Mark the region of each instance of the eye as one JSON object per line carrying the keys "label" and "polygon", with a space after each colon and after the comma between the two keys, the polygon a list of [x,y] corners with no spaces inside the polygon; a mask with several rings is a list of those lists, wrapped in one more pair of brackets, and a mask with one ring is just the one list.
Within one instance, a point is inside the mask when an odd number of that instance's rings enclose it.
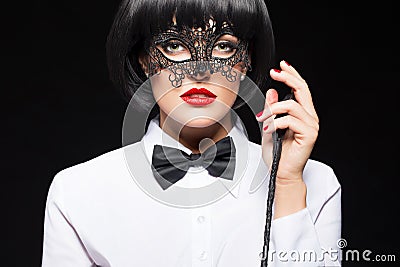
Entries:
{"label": "eye", "polygon": [[225,42],[221,42],[217,44],[214,46],[214,50],[215,49],[221,52],[228,52],[232,51],[232,47],[229,43]]}
{"label": "eye", "polygon": [[167,58],[174,61],[181,61],[190,60],[191,56],[191,54],[189,50],[185,44],[178,40],[174,39],[168,39],[164,41],[162,41],[158,44],[157,45],[158,50]]}
{"label": "eye", "polygon": [[168,53],[177,53],[182,52],[186,50],[185,46],[180,43],[181,42],[174,41],[170,41],[168,42],[161,45],[161,46],[164,51]]}
{"label": "eye", "polygon": [[229,58],[233,56],[235,54],[238,47],[238,45],[237,44],[227,40],[221,40],[214,45],[212,52],[212,56],[216,58]]}
{"label": "eye", "polygon": [[220,41],[222,42],[218,42],[214,47],[214,51],[215,50],[218,52],[224,52],[229,53],[233,51],[237,48],[237,45],[233,44],[232,42],[226,41]]}

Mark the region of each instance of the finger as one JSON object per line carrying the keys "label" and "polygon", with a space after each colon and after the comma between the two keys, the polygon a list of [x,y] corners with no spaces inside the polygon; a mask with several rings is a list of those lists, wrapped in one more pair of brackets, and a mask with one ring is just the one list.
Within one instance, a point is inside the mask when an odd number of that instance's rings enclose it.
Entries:
{"label": "finger", "polygon": [[318,131],[315,128],[311,127],[299,119],[292,116],[286,116],[279,118],[275,119],[263,128],[264,132],[264,133],[269,134],[277,130],[278,129],[287,129],[287,128],[294,132],[294,133],[297,137],[298,138],[305,140],[310,140],[310,143],[312,143],[316,140],[318,135]]}
{"label": "finger", "polygon": [[317,128],[318,127],[318,123],[313,116],[312,116],[297,102],[293,100],[285,100],[287,101],[283,101],[274,103],[270,106],[271,112],[273,114],[281,114],[286,113],[289,115],[293,116],[298,119],[303,121],[308,125],[312,127]]}
{"label": "finger", "polygon": [[271,77],[275,80],[280,81],[284,83],[293,89],[294,95],[296,99],[305,109],[309,114],[318,119],[313,103],[310,91],[306,82],[299,79],[295,76],[287,71],[283,71],[275,69],[272,69],[270,72]]}
{"label": "finger", "polygon": [[299,79],[303,81],[306,81],[303,78],[292,65],[287,62],[288,61],[283,60],[281,62],[280,60],[280,65],[281,69],[290,73],[297,77]]}
{"label": "finger", "polygon": [[260,119],[264,120],[268,117],[272,115],[272,114],[270,111],[270,105],[272,105],[274,103],[278,102],[278,92],[274,89],[270,88],[266,93],[266,97],[265,102],[264,109],[257,114],[256,117],[257,121],[260,117]]}
{"label": "finger", "polygon": [[270,74],[273,79],[284,83],[293,89],[297,100],[301,105],[303,101],[305,105],[306,104],[311,101],[311,94],[305,81],[301,80],[294,75],[289,72],[284,70],[272,69],[271,71],[270,69]]}
{"label": "finger", "polygon": [[267,118],[263,121],[263,130],[264,132],[268,130],[269,127],[274,124],[274,119],[277,117],[274,115],[272,116],[271,116]]}
{"label": "finger", "polygon": [[265,104],[264,109],[269,108],[270,105],[276,102],[278,102],[278,91],[272,88],[266,92],[266,100]]}

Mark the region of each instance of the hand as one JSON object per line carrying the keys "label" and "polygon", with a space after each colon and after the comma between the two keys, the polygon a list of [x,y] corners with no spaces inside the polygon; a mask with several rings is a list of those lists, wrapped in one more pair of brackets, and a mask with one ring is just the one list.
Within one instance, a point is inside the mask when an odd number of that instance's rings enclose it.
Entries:
{"label": "hand", "polygon": [[[277,184],[290,184],[294,182],[302,181],[302,174],[306,163],[310,155],[317,138],[319,129],[319,120],[313,104],[311,94],[307,84],[295,69],[284,61],[280,61],[280,66],[282,70],[271,70],[270,74],[273,79],[284,83],[292,88],[296,100],[288,100],[278,102],[278,92],[274,89],[269,89],[266,94],[266,101],[264,109],[261,115],[258,113],[256,118],[259,122],[263,122],[263,135],[262,140],[263,158],[267,165],[270,167],[272,150],[271,149],[272,138],[271,134],[277,129],[283,129],[288,128],[283,139],[282,152],[277,175]],[[279,118],[275,118],[277,114],[281,114],[286,113],[288,114]]]}

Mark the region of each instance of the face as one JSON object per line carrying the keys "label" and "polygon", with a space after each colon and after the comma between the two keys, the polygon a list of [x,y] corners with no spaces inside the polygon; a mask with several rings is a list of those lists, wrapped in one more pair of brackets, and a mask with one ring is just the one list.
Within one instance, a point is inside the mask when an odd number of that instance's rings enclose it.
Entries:
{"label": "face", "polygon": [[236,99],[242,77],[250,66],[246,42],[235,36],[228,24],[223,24],[218,30],[215,23],[211,18],[205,28],[184,28],[180,31],[173,28],[157,35],[150,41],[146,69],[149,74],[154,96],[160,109],[160,119],[163,121],[168,118],[190,127],[207,127],[225,118]]}

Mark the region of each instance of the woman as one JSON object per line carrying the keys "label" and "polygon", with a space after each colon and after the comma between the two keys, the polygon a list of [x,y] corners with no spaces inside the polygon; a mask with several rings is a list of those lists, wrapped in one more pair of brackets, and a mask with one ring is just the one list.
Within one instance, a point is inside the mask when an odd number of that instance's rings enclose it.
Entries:
{"label": "woman", "polygon": [[[272,69],[274,44],[271,24],[265,3],[260,0],[201,1],[124,0],[121,4],[108,37],[107,50],[111,79],[130,101],[134,112],[128,110],[123,131],[124,137],[129,136],[128,128],[145,128],[145,135],[139,141],[59,172],[50,186],[46,207],[42,266],[260,266],[260,262],[265,263],[265,239],[269,245],[268,266],[278,266],[282,264],[303,266],[340,265],[336,243],[341,232],[340,187],[332,168],[309,158],[318,134],[318,119],[307,84],[296,70],[283,60],[279,69]],[[258,93],[266,91],[265,106],[252,118],[240,118],[234,110],[252,99],[258,99]],[[262,124],[262,139],[261,146],[248,140],[242,120],[255,119]],[[277,90],[265,88],[269,77],[291,87],[295,100],[279,101]],[[268,192],[274,193],[272,226],[265,227]],[[279,167],[273,161],[277,155],[274,138],[278,133],[283,139]],[[140,125],[130,114],[145,118],[146,125]],[[268,176],[275,177],[276,181],[268,184]],[[278,170],[273,176],[274,165]]]}

